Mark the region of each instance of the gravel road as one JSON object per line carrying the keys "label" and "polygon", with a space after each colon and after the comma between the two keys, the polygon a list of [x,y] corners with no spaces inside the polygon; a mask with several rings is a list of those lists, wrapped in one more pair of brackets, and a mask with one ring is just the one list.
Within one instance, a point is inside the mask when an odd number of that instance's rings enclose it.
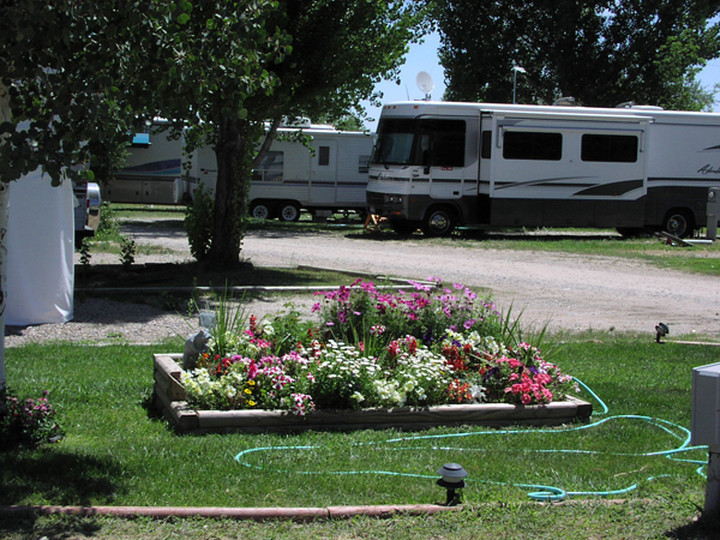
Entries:
{"label": "gravel road", "polygon": [[330,235],[292,236],[253,234],[246,237],[243,254],[247,259],[260,266],[275,264],[310,265],[419,279],[436,276],[449,283],[457,282],[486,289],[503,311],[512,306],[514,314],[522,311],[522,321],[537,326],[547,325],[552,330],[607,330],[648,332],[654,335],[654,326],[661,321],[668,324],[673,335],[688,334],[715,336],[720,335],[720,279],[662,269],[640,262],[607,257],[486,249],[480,240],[475,247],[432,246],[422,240],[371,240]]}
{"label": "gravel road", "polygon": [[[669,325],[671,336],[690,335],[717,340],[720,336],[720,278],[689,274],[660,268],[640,262],[608,257],[489,249],[480,241],[470,247],[432,245],[421,238],[395,239],[388,237],[373,239],[350,234],[345,236],[327,233],[294,233],[271,231],[251,231],[244,240],[242,256],[257,266],[308,266],[361,272],[373,276],[385,275],[415,279],[438,276],[448,283],[459,283],[484,288],[503,312],[511,307],[515,314],[522,312],[523,326],[548,326],[551,331],[566,330],[634,331],[645,333],[654,339],[655,325],[661,321]],[[6,331],[6,347],[51,339],[83,340],[96,343],[119,342],[154,343],[168,336],[188,336],[196,327],[196,320],[148,307],[94,299],[76,300],[74,321],[61,325],[43,325]],[[129,224],[123,229],[139,243],[162,244],[170,253],[136,258],[136,263],[190,260],[187,239],[176,231],[163,235]],[[259,315],[279,310],[288,298],[268,298],[255,301],[248,309]],[[308,294],[293,299],[298,306],[308,306],[315,300]],[[118,262],[117,257],[94,255],[91,263]]]}

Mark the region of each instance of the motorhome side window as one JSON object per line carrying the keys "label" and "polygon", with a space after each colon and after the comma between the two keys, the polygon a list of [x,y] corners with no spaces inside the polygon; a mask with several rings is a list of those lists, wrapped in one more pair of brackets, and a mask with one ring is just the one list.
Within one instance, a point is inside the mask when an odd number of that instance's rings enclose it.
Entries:
{"label": "motorhome side window", "polygon": [[360,155],[358,158],[358,173],[362,174],[366,174],[369,172],[369,168],[370,156],[368,155]]}
{"label": "motorhome side window", "polygon": [[259,167],[253,170],[252,181],[281,182],[283,179],[283,175],[284,153],[281,151],[268,151],[259,166]]}
{"label": "motorhome side window", "polygon": [[414,163],[426,166],[453,167],[463,167],[465,155],[465,122],[461,120],[429,119],[421,120],[419,133],[417,139],[416,153]]}
{"label": "motorhome side window", "polygon": [[528,160],[535,160],[558,161],[562,158],[562,148],[563,138],[561,133],[539,132],[509,131],[505,131],[503,135],[503,159]]}
{"label": "motorhome side window", "polygon": [[323,166],[328,166],[330,162],[330,146],[320,146],[318,149],[318,165]]}
{"label": "motorhome side window", "polygon": [[581,150],[581,157],[582,161],[595,162],[616,162],[633,163],[637,161],[638,153],[638,136],[622,135],[588,134],[582,135]]}

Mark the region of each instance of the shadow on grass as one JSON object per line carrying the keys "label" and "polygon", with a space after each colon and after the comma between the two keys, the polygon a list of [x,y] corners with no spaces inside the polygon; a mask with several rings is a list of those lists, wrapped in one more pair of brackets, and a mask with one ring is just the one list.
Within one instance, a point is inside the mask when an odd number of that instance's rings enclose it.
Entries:
{"label": "shadow on grass", "polygon": [[258,267],[246,263],[229,270],[215,269],[196,262],[164,263],[141,265],[136,265],[126,268],[119,264],[110,264],[85,266],[78,264],[75,268],[75,287],[89,292],[94,288],[115,287],[119,289],[131,287],[174,287],[209,286],[219,287],[230,286],[301,286],[318,285],[335,281],[340,277],[340,273],[314,269],[278,268],[277,269]]}
{"label": "shadow on grass", "polygon": [[111,501],[121,488],[112,479],[122,477],[123,471],[119,464],[110,459],[100,459],[84,455],[56,451],[52,448],[42,448],[37,450],[12,451],[0,453],[0,485],[4,486],[0,492],[0,505],[10,505],[21,504],[28,499],[45,501],[52,505],[88,505],[99,500]]}
{"label": "shadow on grass", "polygon": [[701,517],[693,522],[676,528],[666,532],[665,536],[669,538],[682,539],[706,539],[708,540],[720,538],[720,517],[713,518],[709,517]]}
{"label": "shadow on grass", "polygon": [[85,517],[68,515],[62,516],[56,516],[48,523],[38,523],[38,515],[25,514],[21,515],[0,516],[0,538],[46,538],[51,539],[94,537],[103,529],[96,517]]}
{"label": "shadow on grass", "polygon": [[418,231],[410,233],[397,233],[389,229],[378,230],[357,230],[346,233],[345,237],[349,239],[359,239],[379,241],[386,241],[409,240],[428,242],[439,240],[445,241],[462,240],[490,241],[495,240],[533,242],[558,242],[568,240],[580,240],[584,241],[611,240],[622,242],[628,239],[613,233],[599,232],[595,233],[579,232],[550,232],[498,231],[487,232],[480,230],[468,229],[456,230],[451,236],[438,238],[427,236]]}

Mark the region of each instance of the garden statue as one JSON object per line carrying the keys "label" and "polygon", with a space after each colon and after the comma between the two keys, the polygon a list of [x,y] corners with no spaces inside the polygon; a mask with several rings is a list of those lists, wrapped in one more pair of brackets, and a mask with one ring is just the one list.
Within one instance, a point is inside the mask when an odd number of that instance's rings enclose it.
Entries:
{"label": "garden statue", "polygon": [[185,343],[182,362],[183,369],[187,371],[194,369],[196,366],[199,354],[203,353],[208,351],[208,342],[211,337],[210,332],[206,329],[202,329],[187,339]]}

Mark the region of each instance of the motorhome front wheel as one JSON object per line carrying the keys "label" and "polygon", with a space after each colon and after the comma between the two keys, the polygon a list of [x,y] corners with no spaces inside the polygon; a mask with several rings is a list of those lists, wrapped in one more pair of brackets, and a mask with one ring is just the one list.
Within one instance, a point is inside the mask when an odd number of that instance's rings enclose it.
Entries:
{"label": "motorhome front wheel", "polygon": [[423,224],[422,229],[424,233],[429,236],[445,236],[450,235],[454,228],[454,224],[453,217],[449,211],[443,208],[438,208],[430,211],[427,216]]}

